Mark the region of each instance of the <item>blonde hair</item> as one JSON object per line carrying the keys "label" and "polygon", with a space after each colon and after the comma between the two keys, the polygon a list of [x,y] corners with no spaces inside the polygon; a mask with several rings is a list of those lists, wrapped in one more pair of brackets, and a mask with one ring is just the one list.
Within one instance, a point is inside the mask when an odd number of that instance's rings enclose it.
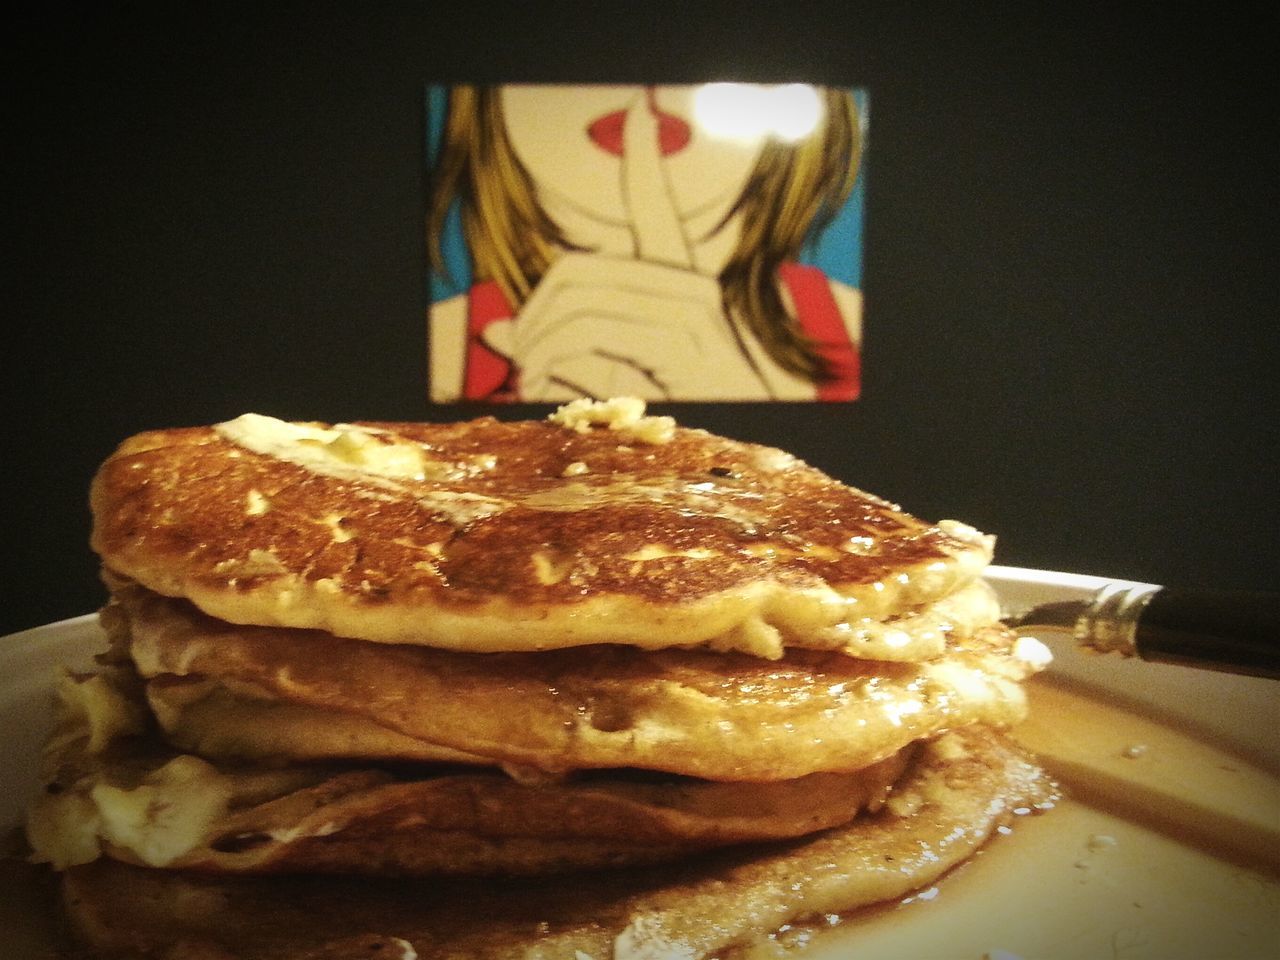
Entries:
{"label": "blonde hair", "polygon": [[[778,288],[777,271],[784,262],[796,258],[807,238],[830,222],[852,192],[862,149],[856,104],[850,92],[823,87],[825,118],[814,133],[795,143],[767,142],[737,202],[716,229],[741,213],[742,235],[719,276],[724,310],[747,328],[776,363],[791,372],[818,383],[831,376],[821,355],[786,308]],[[475,280],[496,282],[512,305],[524,303],[560,249],[575,249],[537,203],[535,187],[508,140],[497,86],[453,86],[439,162],[435,171],[428,218],[428,252],[432,269],[447,273],[439,242],[454,198],[460,201],[464,235],[472,257]]]}

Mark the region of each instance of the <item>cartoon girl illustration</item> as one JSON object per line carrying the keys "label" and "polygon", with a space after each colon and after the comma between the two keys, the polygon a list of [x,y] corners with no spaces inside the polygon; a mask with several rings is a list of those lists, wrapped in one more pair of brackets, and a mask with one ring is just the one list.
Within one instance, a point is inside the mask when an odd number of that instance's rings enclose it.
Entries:
{"label": "cartoon girl illustration", "polygon": [[698,120],[700,88],[691,86],[553,86],[452,87],[427,222],[432,270],[448,272],[440,239],[450,218],[459,216],[473,271],[469,290],[433,304],[430,311],[431,399],[557,402],[581,396],[635,395],[650,400],[850,400],[859,391],[860,292],[797,260],[803,246],[840,211],[854,186],[862,140],[855,101],[848,91],[809,87],[814,129],[790,141],[752,121],[750,89],[734,103],[746,113],[746,128],[721,135],[705,132]]}

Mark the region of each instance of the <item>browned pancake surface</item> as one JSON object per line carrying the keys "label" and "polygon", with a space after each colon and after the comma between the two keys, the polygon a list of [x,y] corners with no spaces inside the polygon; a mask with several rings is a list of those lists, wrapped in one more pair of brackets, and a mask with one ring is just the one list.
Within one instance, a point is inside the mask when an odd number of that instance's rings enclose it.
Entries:
{"label": "browned pancake surface", "polygon": [[[367,639],[484,649],[532,649],[611,640],[653,647],[712,642],[744,649],[777,640],[727,636],[761,621],[798,645],[838,646],[840,625],[938,598],[970,578],[988,559],[989,543],[918,520],[879,498],[847,486],[779,451],[680,428],[667,443],[641,443],[622,432],[600,428],[579,432],[545,421],[504,423],[489,418],[458,424],[371,423],[329,431],[332,442],[300,440],[287,449],[262,452],[214,427],[154,431],[127,440],[103,465],[93,484],[94,545],[108,567],[167,595],[185,596],[223,619],[326,629]],[[384,469],[378,450],[415,457],[421,470]],[[341,441],[350,435],[363,445],[351,454]],[[848,595],[858,600],[851,610],[836,602]]]}

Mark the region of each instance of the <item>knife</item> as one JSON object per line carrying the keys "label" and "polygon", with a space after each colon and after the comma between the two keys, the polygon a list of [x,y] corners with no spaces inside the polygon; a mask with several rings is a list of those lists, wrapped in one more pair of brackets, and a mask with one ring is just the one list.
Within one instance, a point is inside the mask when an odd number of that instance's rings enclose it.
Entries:
{"label": "knife", "polygon": [[1106,584],[1086,598],[1040,604],[1005,617],[1005,623],[1022,633],[1034,634],[1037,629],[1070,631],[1079,646],[1154,662],[1172,663],[1280,680],[1280,593],[1215,590],[1123,582]]}

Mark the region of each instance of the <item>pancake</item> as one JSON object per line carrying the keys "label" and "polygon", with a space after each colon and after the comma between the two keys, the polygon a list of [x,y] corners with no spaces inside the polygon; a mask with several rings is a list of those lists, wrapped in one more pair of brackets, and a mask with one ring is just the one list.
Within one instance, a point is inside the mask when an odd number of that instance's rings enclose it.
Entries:
{"label": "pancake", "polygon": [[103,690],[96,675],[64,683],[63,698],[89,707],[68,712],[45,755],[44,792],[32,808],[27,829],[38,856],[61,869],[105,855],[141,865],[228,873],[313,872],[383,875],[549,873],[572,869],[663,861],[718,846],[801,836],[850,821],[860,810],[883,805],[914,751],[904,750],[852,774],[819,774],[771,784],[736,784],[611,770],[585,778],[520,782],[494,769],[466,770],[442,766],[220,765],[171,749],[152,734],[117,725],[95,713],[121,714],[106,698],[131,696],[125,689]]}
{"label": "pancake", "polygon": [[[146,702],[170,744],[201,756],[225,760],[266,761],[285,757],[298,762],[369,759],[395,763],[415,762],[492,765],[492,759],[401,734],[359,714],[327,710],[273,698],[268,692],[248,684],[164,675],[146,684]],[[523,768],[507,767],[524,778]]]}
{"label": "pancake", "polygon": [[920,800],[915,815],[901,817],[889,807],[803,840],[724,851],[678,865],[516,881],[378,881],[367,878],[299,877],[263,878],[221,877],[136,867],[105,859],[71,869],[64,874],[64,902],[78,936],[104,954],[162,955],[174,960],[220,960],[251,955],[258,960],[310,960],[364,956],[529,960],[548,957],[625,957],[635,960],[728,958],[739,948],[763,942],[783,926],[892,899],[929,884],[970,855],[1019,811],[1036,810],[1052,802],[1054,789],[1016,747],[984,728],[975,727],[950,735],[923,755],[903,789]]}
{"label": "pancake", "polygon": [[858,656],[919,658],[939,651],[937,637],[906,653],[874,625],[940,601],[976,579],[991,557],[992,539],[960,523],[925,523],[879,497],[847,486],[777,449],[730,440],[643,415],[643,403],[573,403],[545,421],[501,422],[488,418],[456,424],[359,423],[339,425],[292,423],[250,414],[212,427],[152,431],[129,439],[103,464],[92,485],[93,545],[107,568],[160,594],[187,598],[207,613],[229,622],[310,629],[373,642],[433,646],[469,652],[532,651],[608,643],[651,649],[702,646],[777,659],[788,646],[845,651]]}
{"label": "pancake", "polygon": [[[321,713],[362,719],[405,737],[487,758],[490,763],[530,767],[553,773],[596,768],[646,768],[716,780],[780,781],[818,772],[851,772],[883,759],[914,741],[974,722],[1008,727],[1026,714],[1020,681],[1043,666],[1010,631],[998,625],[985,628],[941,658],[914,664],[876,663],[825,651],[793,650],[779,660],[695,650],[646,651],[608,645],[538,653],[468,654],[436,649],[364,643],[317,631],[232,625],[200,613],[190,604],[133,588],[116,592],[130,624],[130,651],[143,678],[164,678],[150,690],[161,721],[180,745],[209,754],[263,758],[273,747],[242,727],[183,721],[184,708],[195,701],[170,679],[183,676],[249,686],[260,702],[280,701],[315,709],[317,740],[329,740]],[[311,759],[325,754],[302,745],[295,756]],[[372,757],[378,745],[370,738],[360,745]]]}

